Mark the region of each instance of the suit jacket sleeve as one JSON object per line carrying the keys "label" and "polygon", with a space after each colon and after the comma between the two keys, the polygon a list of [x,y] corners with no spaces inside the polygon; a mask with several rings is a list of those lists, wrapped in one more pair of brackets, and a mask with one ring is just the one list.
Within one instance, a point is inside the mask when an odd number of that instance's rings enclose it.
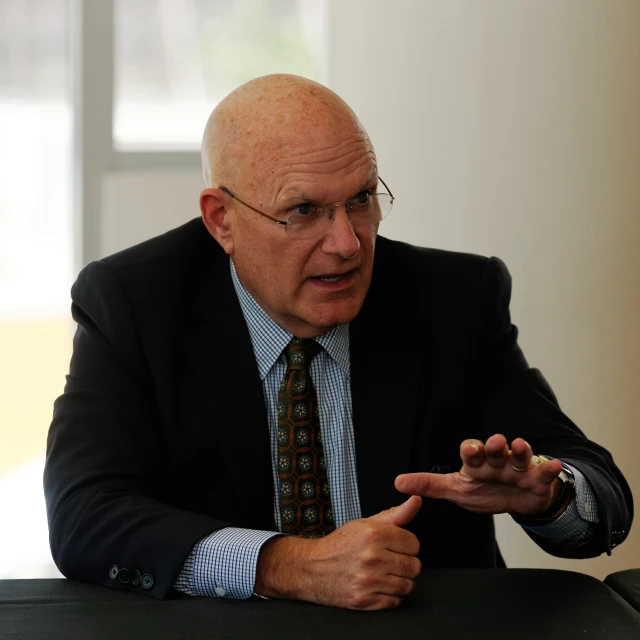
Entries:
{"label": "suit jacket sleeve", "polygon": [[481,409],[482,435],[484,440],[494,433],[503,433],[509,442],[518,437],[524,437],[536,452],[559,458],[582,472],[597,495],[599,519],[596,536],[585,545],[574,549],[562,549],[527,530],[538,545],[550,553],[572,558],[593,557],[610,551],[625,539],[630,528],[633,515],[633,501],[629,486],[607,450],[586,438],[582,431],[560,410],[557,399],[539,369],[530,368],[517,342],[518,329],[511,323],[509,309],[511,290],[511,278],[504,264],[498,258],[491,258],[486,265],[480,289],[478,323],[475,342],[477,372],[478,405]]}
{"label": "suit jacket sleeve", "polygon": [[[142,356],[137,326],[130,303],[116,273],[106,262],[96,262],[85,268],[72,289],[72,314],[78,324],[71,363],[64,393],[55,403],[53,421],[49,432],[44,480],[52,555],[61,572],[67,577],[99,583],[115,588],[132,589],[160,598],[166,596],[194,544],[205,535],[228,525],[225,521],[168,506],[157,488],[163,484],[157,478],[163,473],[162,438],[157,427],[159,421],[147,364]],[[135,587],[131,581],[136,570],[151,577]],[[117,577],[110,571],[114,564],[120,571]]]}

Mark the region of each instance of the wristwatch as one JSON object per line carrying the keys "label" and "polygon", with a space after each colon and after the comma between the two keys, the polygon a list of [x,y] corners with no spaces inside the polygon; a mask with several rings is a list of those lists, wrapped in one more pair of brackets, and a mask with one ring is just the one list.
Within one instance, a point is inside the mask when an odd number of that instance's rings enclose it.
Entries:
{"label": "wristwatch", "polygon": [[[575,478],[572,470],[563,464],[563,468],[558,477],[562,484],[561,489],[553,503],[543,512],[539,514],[521,515],[523,514],[513,514],[520,524],[539,526],[551,523],[557,518],[553,517],[562,506],[569,503],[575,496]],[[551,459],[542,455],[537,455],[544,462],[548,461]]]}

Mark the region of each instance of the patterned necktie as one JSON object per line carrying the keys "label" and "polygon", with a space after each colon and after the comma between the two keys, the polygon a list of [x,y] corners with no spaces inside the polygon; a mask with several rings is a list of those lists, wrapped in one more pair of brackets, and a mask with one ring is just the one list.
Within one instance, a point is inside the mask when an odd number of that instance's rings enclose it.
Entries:
{"label": "patterned necktie", "polygon": [[317,398],[310,375],[310,362],[320,346],[314,340],[293,338],[286,349],[287,369],[280,386],[278,401],[278,462],[280,485],[281,532],[313,538],[323,536],[335,529],[322,442]]}

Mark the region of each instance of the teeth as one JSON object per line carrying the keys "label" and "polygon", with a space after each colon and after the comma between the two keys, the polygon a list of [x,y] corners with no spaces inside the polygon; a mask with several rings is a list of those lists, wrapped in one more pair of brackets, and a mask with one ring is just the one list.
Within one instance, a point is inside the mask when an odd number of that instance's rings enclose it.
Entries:
{"label": "teeth", "polygon": [[336,276],[328,277],[320,277],[319,279],[326,282],[330,283],[334,283],[341,279],[342,278],[341,274]]}

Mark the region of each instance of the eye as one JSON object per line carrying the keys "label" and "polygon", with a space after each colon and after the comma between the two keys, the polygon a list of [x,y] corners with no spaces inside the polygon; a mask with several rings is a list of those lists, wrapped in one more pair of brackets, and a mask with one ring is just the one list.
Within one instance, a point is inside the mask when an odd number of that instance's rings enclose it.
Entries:
{"label": "eye", "polygon": [[292,214],[301,217],[309,217],[314,215],[318,213],[319,206],[311,203],[303,203],[290,208],[289,211]]}
{"label": "eye", "polygon": [[369,205],[372,193],[369,189],[361,192],[351,199],[351,206],[359,208],[366,207]]}

